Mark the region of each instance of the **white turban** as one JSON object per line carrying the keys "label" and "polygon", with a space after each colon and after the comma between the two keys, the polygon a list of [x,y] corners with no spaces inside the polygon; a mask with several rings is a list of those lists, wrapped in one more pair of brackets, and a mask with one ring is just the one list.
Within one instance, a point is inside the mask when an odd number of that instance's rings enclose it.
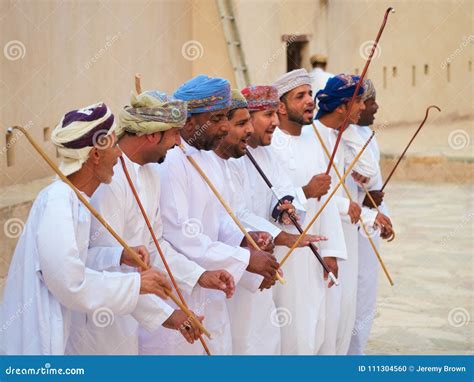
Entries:
{"label": "white turban", "polygon": [[311,86],[311,77],[305,69],[297,69],[290,72],[286,73],[277,79],[273,84],[274,87],[277,88],[278,94],[279,99],[286,93],[302,85],[307,85]]}

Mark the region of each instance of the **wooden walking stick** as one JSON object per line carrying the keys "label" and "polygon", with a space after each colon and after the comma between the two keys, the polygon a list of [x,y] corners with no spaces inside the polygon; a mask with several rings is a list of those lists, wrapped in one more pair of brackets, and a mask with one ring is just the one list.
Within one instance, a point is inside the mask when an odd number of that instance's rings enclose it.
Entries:
{"label": "wooden walking stick", "polygon": [[[262,169],[256,161],[252,154],[247,149],[246,154],[266,184],[270,189],[278,201],[278,205],[283,205],[283,202],[278,196],[274,190],[272,184]],[[309,243],[309,247],[325,271],[332,282],[337,286],[340,284],[334,274],[331,272],[323,258],[320,255],[316,247],[313,243]],[[300,234],[303,232],[303,229],[293,214],[288,214],[289,218]]]}
{"label": "wooden walking stick", "polygon": [[[8,129],[8,133],[12,133],[13,129],[17,129],[23,133],[31,144],[40,155],[60,178],[65,183],[72,189],[78,198],[91,213],[107,230],[119,243],[125,250],[131,254],[137,264],[144,270],[149,269],[149,267],[140,257],[113,229],[80,192],[61,171],[57,166],[47,155],[44,151],[35,141],[29,133],[23,127],[15,126]],[[179,300],[172,292],[165,290],[166,293],[176,305],[192,319],[204,334],[210,338],[210,334],[207,330]]]}
{"label": "wooden walking stick", "polygon": [[286,262],[289,257],[298,246],[301,241],[307,233],[311,227],[319,217],[327,205],[338,189],[352,171],[352,169],[359,159],[365,150],[375,134],[373,131],[371,135],[352,162],[343,176],[339,182],[334,188],[330,195],[326,199],[325,201],[316,214],[293,245],[285,256],[280,263],[280,267]]}
{"label": "wooden walking stick", "polygon": [[[394,285],[393,281],[375,244],[372,239],[361,216],[360,218],[361,225],[380,264],[389,282],[392,287]],[[313,121],[312,125],[315,133],[329,160],[330,156],[329,151],[317,129]],[[349,191],[344,181],[342,185],[349,200],[352,202],[353,200]],[[333,163],[333,168],[339,180],[341,180],[341,175],[334,162]]]}
{"label": "wooden walking stick", "polygon": [[365,65],[362,73],[360,77],[348,106],[346,114],[342,124],[339,129],[339,133],[337,137],[333,151],[330,158],[326,172],[326,174],[329,174],[337,150],[342,137],[343,133],[349,124],[349,117],[355,102],[357,95],[365,77],[367,71],[377,47],[379,41],[386,24],[389,14],[395,10],[391,7],[386,10],[382,24],[379,30],[375,40],[368,58]]}
{"label": "wooden walking stick", "polygon": [[408,149],[423,126],[427,120],[430,109],[434,108],[441,112],[441,110],[438,106],[434,105],[431,105],[426,109],[425,116],[423,120],[405,148],[385,181],[380,191],[383,191],[386,186],[390,180],[401,161],[406,153]]}
{"label": "wooden walking stick", "polygon": [[[188,308],[188,307],[175,279],[157,239],[149,219],[143,206],[140,199],[135,187],[130,176],[124,159],[122,155],[119,158],[125,175],[128,183],[131,189],[135,199],[138,205],[157,250],[169,276],[172,283],[175,289],[182,304]],[[201,335],[199,335],[199,339],[207,355],[211,355],[210,351],[206,343]]]}
{"label": "wooden walking stick", "polygon": [[[191,156],[187,154],[185,149],[183,145],[179,146],[189,161],[209,187],[221,204],[238,227],[244,235],[250,245],[256,250],[260,250],[257,244],[236,216],[228,204],[223,198],[212,182],[197,163]],[[282,284],[286,283],[277,271],[276,277],[280,282]]]}

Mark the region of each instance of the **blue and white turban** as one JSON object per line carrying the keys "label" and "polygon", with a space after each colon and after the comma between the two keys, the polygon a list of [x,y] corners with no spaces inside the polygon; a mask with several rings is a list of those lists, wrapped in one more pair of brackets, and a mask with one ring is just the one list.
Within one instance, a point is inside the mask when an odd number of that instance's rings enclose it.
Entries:
{"label": "blue and white turban", "polygon": [[[328,80],[324,89],[320,90],[316,95],[319,109],[315,119],[318,119],[324,115],[333,111],[339,106],[344,103],[349,102],[353,95],[360,77],[354,75],[340,74],[333,77]],[[364,87],[360,86],[357,96],[361,96],[364,91]]]}

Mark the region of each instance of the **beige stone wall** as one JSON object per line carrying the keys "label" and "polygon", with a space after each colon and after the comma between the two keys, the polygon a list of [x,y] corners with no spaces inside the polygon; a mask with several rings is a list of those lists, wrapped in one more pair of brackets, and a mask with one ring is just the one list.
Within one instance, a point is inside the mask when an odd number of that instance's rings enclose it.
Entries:
{"label": "beige stone wall", "polygon": [[[51,173],[25,141],[16,137],[6,143],[5,128],[15,124],[29,127],[35,138],[54,156],[54,151],[47,136],[65,111],[101,100],[107,103],[116,111],[127,102],[133,83],[133,73],[142,72],[144,88],[159,88],[168,92],[192,76],[201,73],[228,78],[235,85],[233,74],[215,0],[91,1],[18,1],[0,1],[0,44],[4,54],[0,56],[0,187],[29,181]],[[366,42],[374,39],[387,5],[395,5],[396,13],[391,15],[380,44],[380,53],[370,66],[369,75],[375,82],[381,107],[376,121],[384,126],[405,121],[420,121],[427,105],[438,104],[443,110],[442,117],[472,115],[472,24],[472,1],[406,1],[318,0],[232,0],[252,84],[269,84],[286,70],[286,48],[282,35],[308,35],[309,41],[303,53],[304,65],[309,70],[309,56],[317,51],[329,54],[329,70],[335,73],[361,71],[364,61],[362,52],[371,48]],[[7,168],[6,146],[13,152],[13,164]],[[412,85],[412,66],[415,67],[416,83]],[[446,79],[448,59],[450,63],[450,80]]]}
{"label": "beige stone wall", "polygon": [[[328,9],[328,51],[330,58],[329,69],[334,72],[362,70],[365,61],[360,52],[371,50],[369,41],[374,39],[381,23],[385,9],[390,6],[395,7],[395,13],[391,14],[380,42],[380,49],[370,66],[369,75],[375,82],[381,107],[378,119],[388,124],[400,121],[419,121],[423,118],[425,108],[432,103],[440,106],[442,110],[440,117],[465,115],[473,113],[472,104],[473,97],[472,76],[473,45],[474,39],[472,20],[474,7],[472,1],[451,1],[439,0],[417,1],[360,1],[332,0]],[[447,63],[450,63],[450,80],[448,81]],[[415,73],[415,83],[413,84],[413,69]],[[384,82],[384,67],[386,72]]]}
{"label": "beige stone wall", "polygon": [[54,151],[43,128],[53,129],[65,111],[104,100],[115,111],[128,102],[133,83],[133,76],[136,71],[143,73],[143,87],[156,87],[170,92],[185,79],[192,75],[192,61],[184,57],[181,52],[183,44],[190,39],[192,32],[192,3],[186,0],[170,1],[39,1],[0,1],[0,44],[3,53],[0,57],[0,98],[2,102],[0,109],[0,187],[46,176],[51,172],[41,161],[24,139],[15,139],[7,146],[13,151],[13,164],[7,168],[5,148],[6,142],[5,129],[13,124],[27,126],[34,137],[54,156]]}

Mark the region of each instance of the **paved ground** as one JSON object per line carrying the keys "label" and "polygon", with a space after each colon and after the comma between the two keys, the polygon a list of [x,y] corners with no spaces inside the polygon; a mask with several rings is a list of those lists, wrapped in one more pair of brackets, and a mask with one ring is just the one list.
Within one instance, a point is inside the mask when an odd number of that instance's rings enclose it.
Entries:
{"label": "paved ground", "polygon": [[453,354],[474,353],[473,321],[474,315],[473,285],[474,277],[474,212],[473,185],[438,184],[434,185],[411,182],[399,182],[390,185],[387,190],[387,200],[396,229],[397,237],[392,243],[383,243],[381,254],[395,282],[394,288],[390,286],[384,275],[380,275],[377,315],[367,350],[367,354]]}
{"label": "paved ground", "polygon": [[[431,110],[427,121],[417,136],[407,153],[408,155],[415,156],[445,157],[451,159],[459,159],[472,161],[474,157],[473,143],[474,139],[474,127],[473,118],[453,119],[448,119],[441,114],[436,110]],[[388,155],[399,155],[408,143],[411,137],[416,131],[424,116],[421,114],[419,123],[413,124],[406,124],[402,123],[395,125],[377,120],[375,125],[376,137],[382,153]]]}

